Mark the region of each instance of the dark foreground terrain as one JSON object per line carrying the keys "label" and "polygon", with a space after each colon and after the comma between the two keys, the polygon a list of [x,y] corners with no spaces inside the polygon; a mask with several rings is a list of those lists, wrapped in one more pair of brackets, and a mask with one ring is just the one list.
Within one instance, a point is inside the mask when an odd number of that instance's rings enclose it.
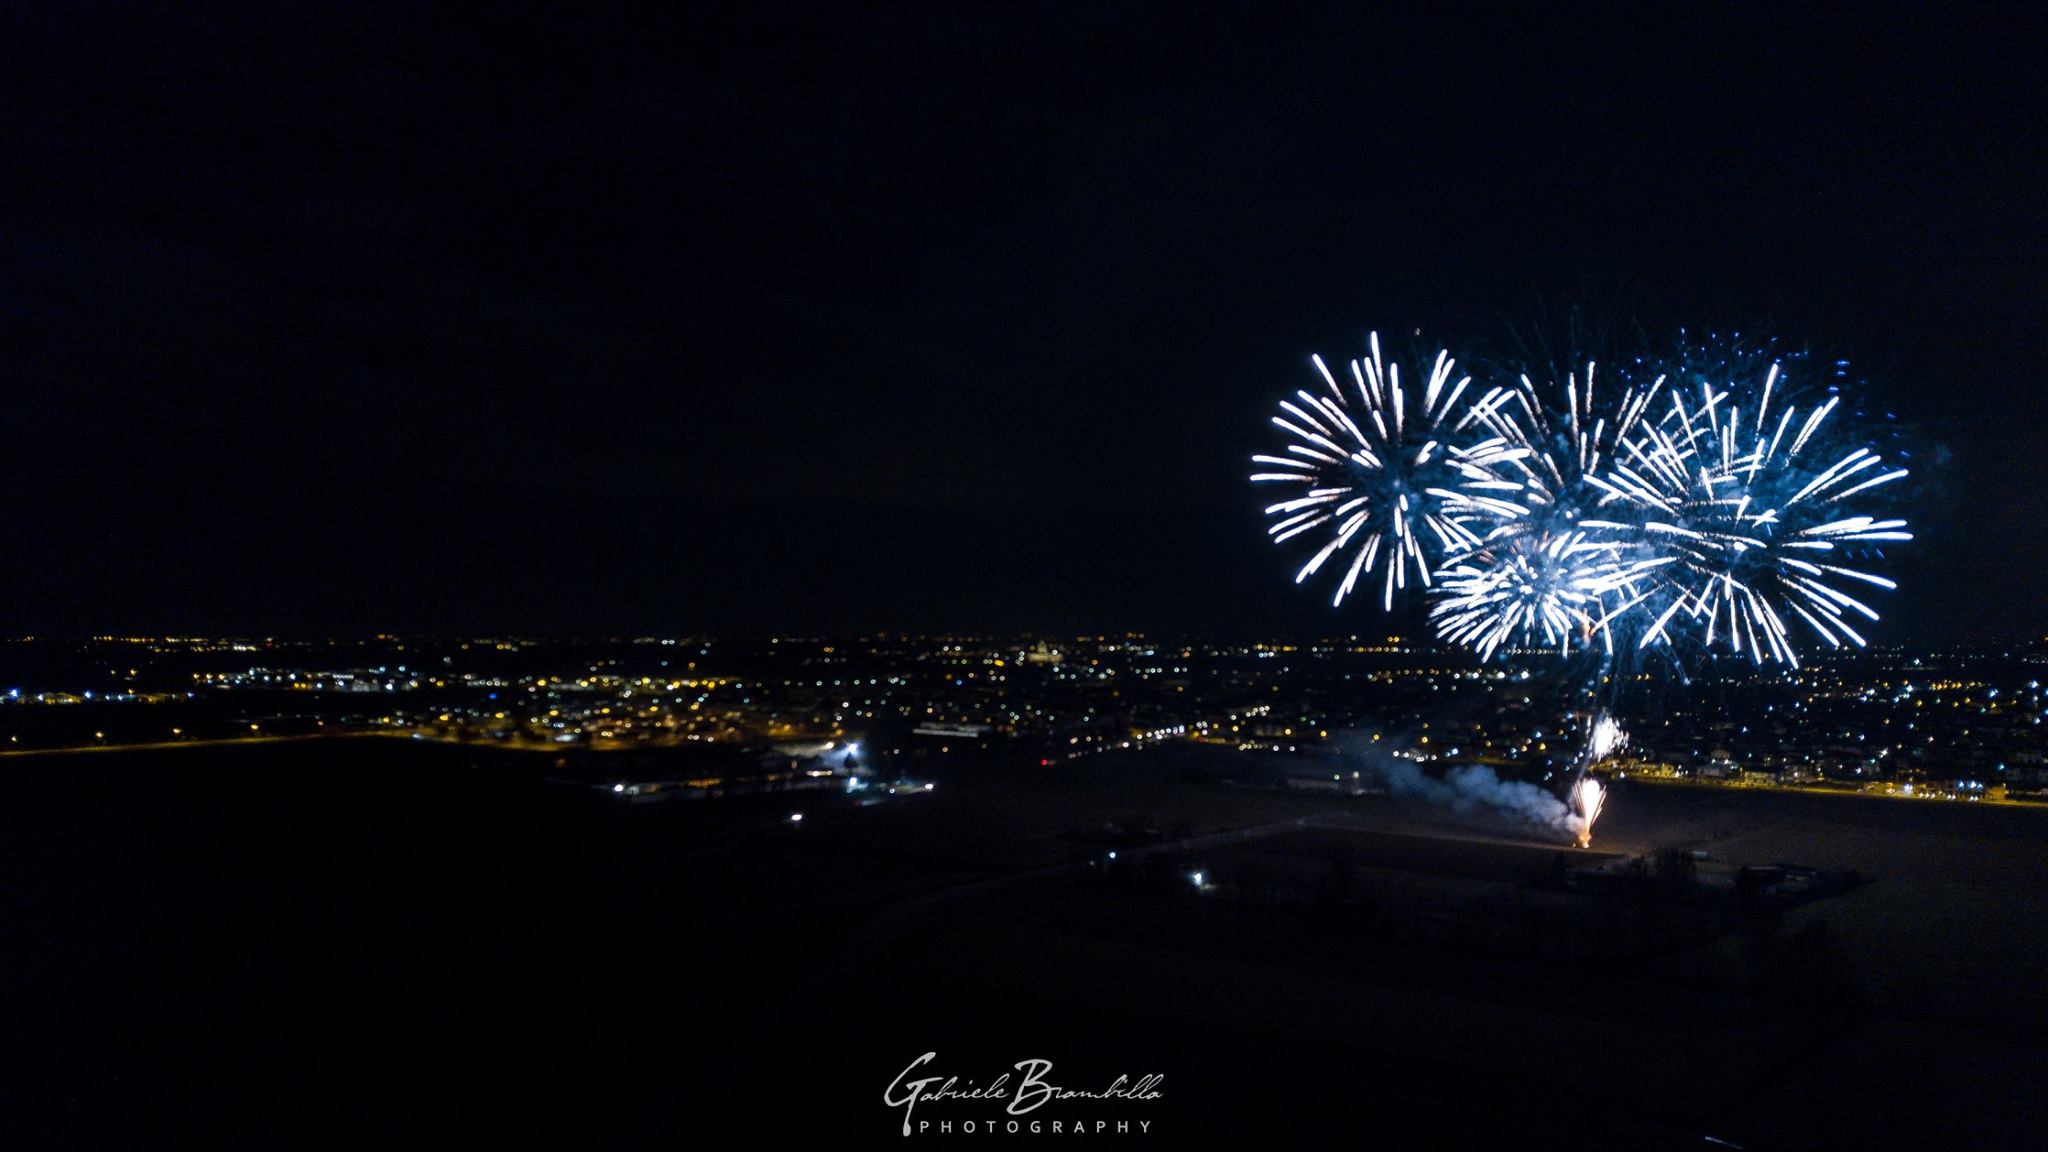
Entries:
{"label": "dark foreground terrain", "polygon": [[[918,1073],[986,1082],[1023,1059],[1052,1060],[1048,1081],[1082,1089],[1160,1073],[1158,1100],[1054,1101],[1014,1118],[999,1100],[938,1100],[917,1105],[912,1140],[943,1143],[1057,1143],[1179,1145],[1201,1138],[1401,1146],[1684,1148],[2041,1147],[2048,1036],[2048,812],[1623,785],[1592,853],[1571,852],[1522,829],[1402,803],[1225,787],[1193,753],[1167,752],[941,775],[934,792],[863,807],[824,793],[631,806],[555,781],[552,760],[383,739],[0,760],[0,1041],[6,1048],[0,1144],[9,1147],[289,1146],[306,1143],[668,1147],[703,1139],[833,1147],[902,1142],[903,1110],[882,1103],[889,1084],[922,1052],[939,1054]],[[1784,863],[1854,878],[1826,896],[1770,894],[1740,868]]]}

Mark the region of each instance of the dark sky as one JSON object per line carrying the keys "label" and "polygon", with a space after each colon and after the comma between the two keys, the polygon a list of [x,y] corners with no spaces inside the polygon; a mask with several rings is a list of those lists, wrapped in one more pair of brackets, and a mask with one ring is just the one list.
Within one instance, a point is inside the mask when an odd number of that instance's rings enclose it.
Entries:
{"label": "dark sky", "polygon": [[1752,316],[1857,364],[1924,440],[1914,546],[1878,639],[2048,632],[2044,358],[2048,281],[2040,10],[1736,5],[1673,6],[1393,16],[1375,6],[954,4],[814,13],[765,5],[568,6],[548,20],[420,5],[11,5],[0,19],[0,395],[0,631],[429,629],[635,632],[980,627],[1379,630],[1368,608],[1335,616],[1266,543],[1245,467],[1275,395],[1306,383],[1308,352],[1348,359],[1369,327],[1455,336],[1544,302],[1592,300],[1654,326]]}

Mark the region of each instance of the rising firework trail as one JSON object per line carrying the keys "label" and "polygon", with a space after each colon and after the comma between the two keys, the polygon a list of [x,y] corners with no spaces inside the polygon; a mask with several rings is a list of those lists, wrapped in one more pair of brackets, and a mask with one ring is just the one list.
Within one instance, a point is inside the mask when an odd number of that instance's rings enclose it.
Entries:
{"label": "rising firework trail", "polygon": [[1572,789],[1571,807],[1576,828],[1577,842],[1580,848],[1590,847],[1593,827],[1604,803],[1605,789],[1603,784],[1596,778],[1582,771]]}
{"label": "rising firework trail", "polygon": [[1589,773],[1593,767],[1627,747],[1627,735],[1613,718],[1603,711],[1592,715],[1586,741],[1573,766],[1568,794],[1571,815],[1570,824],[1580,847],[1590,847],[1592,830],[1604,804],[1605,786]]}

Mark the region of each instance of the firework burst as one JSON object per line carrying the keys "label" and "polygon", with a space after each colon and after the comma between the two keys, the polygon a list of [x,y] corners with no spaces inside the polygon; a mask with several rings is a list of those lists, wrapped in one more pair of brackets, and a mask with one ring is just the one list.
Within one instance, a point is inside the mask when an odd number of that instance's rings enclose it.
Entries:
{"label": "firework burst", "polygon": [[1442,555],[1468,551],[1481,541],[1473,526],[1478,518],[1508,513],[1510,507],[1483,488],[1508,444],[1497,436],[1468,446],[1451,442],[1444,427],[1471,382],[1469,375],[1453,380],[1455,362],[1441,350],[1418,390],[1412,378],[1404,385],[1400,366],[1384,359],[1376,332],[1369,337],[1369,356],[1350,362],[1350,387],[1341,386],[1319,355],[1311,358],[1325,389],[1303,389],[1281,402],[1272,423],[1291,438],[1283,454],[1254,456],[1254,483],[1298,486],[1302,491],[1267,507],[1268,534],[1277,544],[1310,535],[1321,542],[1296,573],[1296,584],[1305,581],[1335,557],[1349,556],[1332,602],[1338,606],[1364,579],[1379,578],[1385,609],[1411,584],[1429,587]]}
{"label": "firework burst", "polygon": [[1597,643],[1608,653],[1614,649],[1614,630],[1649,593],[1651,573],[1673,559],[1629,533],[1606,528],[1590,514],[1613,497],[1588,484],[1636,427],[1656,391],[1625,390],[1609,412],[1596,402],[1597,365],[1587,363],[1583,376],[1573,371],[1555,390],[1563,401],[1564,419],[1554,420],[1526,373],[1516,385],[1492,387],[1459,419],[1459,430],[1473,429],[1506,447],[1492,454],[1486,479],[1468,482],[1468,489],[1491,493],[1491,525],[1475,547],[1450,559],[1431,614],[1441,636],[1490,657],[1502,644],[1540,645],[1563,653]]}
{"label": "firework burst", "polygon": [[1444,640],[1472,648],[1485,660],[1504,644],[1554,649],[1561,655],[1595,644],[1612,653],[1614,630],[1647,595],[1647,574],[1669,561],[1665,558],[1627,559],[1627,545],[1577,529],[1550,531],[1514,531],[1448,563],[1441,573],[1431,617]]}
{"label": "firework burst", "polygon": [[1603,392],[1592,362],[1541,392],[1525,373],[1460,405],[1472,382],[1440,351],[1422,388],[1409,388],[1371,336],[1369,357],[1350,363],[1351,387],[1342,386],[1319,357],[1311,358],[1328,392],[1298,390],[1272,422],[1291,437],[1284,454],[1255,456],[1254,483],[1297,486],[1294,494],[1265,508],[1277,543],[1308,536],[1317,544],[1294,578],[1300,583],[1340,556],[1337,605],[1365,578],[1379,579],[1386,609],[1412,583],[1430,591],[1432,620],[1442,638],[1489,658],[1508,645],[1598,656],[1598,700],[1560,805],[1567,825],[1585,845],[1606,799],[1605,786],[1589,772],[1626,739],[1608,713],[1620,667],[1644,649],[1662,651],[1681,669],[1687,654],[1720,652],[1796,666],[1802,643],[1865,644],[1856,619],[1877,620],[1863,589],[1896,587],[1869,566],[1888,544],[1912,539],[1905,522],[1864,507],[1909,473],[1852,439],[1836,387],[1809,401],[1786,372],[1805,360],[1739,337],[1689,342],[1682,332],[1674,355],[1635,363]]}
{"label": "firework burst", "polygon": [[1911,540],[1905,521],[1858,512],[1857,499],[1909,475],[1868,446],[1848,447],[1829,423],[1839,408],[1839,394],[1804,408],[1792,401],[1781,363],[1774,361],[1752,379],[1702,377],[1671,386],[1656,418],[1644,418],[1622,442],[1613,465],[1588,481],[1611,499],[1605,507],[1623,515],[1590,526],[1658,542],[1673,562],[1658,571],[1663,586],[1652,599],[1637,647],[1673,643],[1681,626],[1699,647],[1797,666],[1798,633],[1806,632],[1833,647],[1866,643],[1851,615],[1875,622],[1879,614],[1860,598],[1862,585],[1891,590],[1896,583],[1863,567],[1887,543]]}

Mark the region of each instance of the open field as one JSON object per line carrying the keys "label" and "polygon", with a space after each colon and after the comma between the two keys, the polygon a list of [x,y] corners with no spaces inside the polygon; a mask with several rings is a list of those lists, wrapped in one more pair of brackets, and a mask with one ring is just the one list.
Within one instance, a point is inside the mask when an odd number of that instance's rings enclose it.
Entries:
{"label": "open field", "polygon": [[[0,878],[6,897],[0,983],[23,1063],[3,1124],[13,1146],[87,1146],[187,1137],[229,1141],[541,1138],[630,1147],[687,1140],[719,1124],[767,1138],[854,1144],[900,1139],[880,1092],[913,1056],[933,1050],[965,1074],[1043,1055],[1078,1083],[1119,1073],[1165,1072],[1166,1096],[1141,1112],[1166,1133],[1305,1140],[1335,1115],[1354,1118],[1354,1137],[1621,1148],[1698,1147],[1704,1134],[1759,1149],[1961,1140],[1974,1147],[2024,1147],[2048,1128],[2027,1085],[2048,1074],[2039,1022],[2046,812],[1702,789],[1621,787],[1589,853],[1511,823],[1386,799],[1343,799],[1221,786],[1211,760],[1158,752],[950,772],[932,792],[863,808],[825,793],[630,807],[545,780],[546,760],[406,742],[354,741],[9,760],[0,777]],[[1869,883],[1748,925],[1726,924],[1727,910],[1557,888],[1555,874],[1670,846],[1709,852],[1713,865],[1795,863],[1858,871]],[[1875,1077],[1902,1087],[1845,1118],[1828,1100]],[[1119,842],[1128,873],[1091,865]],[[1210,873],[1203,893],[1183,878],[1196,865]]]}

